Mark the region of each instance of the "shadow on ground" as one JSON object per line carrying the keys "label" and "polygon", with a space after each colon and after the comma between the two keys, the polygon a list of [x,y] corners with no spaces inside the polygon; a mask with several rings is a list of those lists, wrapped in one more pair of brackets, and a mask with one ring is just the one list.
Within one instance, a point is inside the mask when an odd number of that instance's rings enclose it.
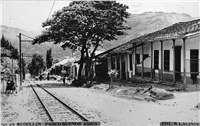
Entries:
{"label": "shadow on ground", "polygon": [[[64,86],[63,83],[36,83],[38,84],[44,88],[65,88],[70,86],[66,84]],[[38,87],[38,86],[34,84],[35,85],[31,85],[34,87]],[[28,86],[23,86],[26,87],[30,87],[30,85],[26,85]]]}

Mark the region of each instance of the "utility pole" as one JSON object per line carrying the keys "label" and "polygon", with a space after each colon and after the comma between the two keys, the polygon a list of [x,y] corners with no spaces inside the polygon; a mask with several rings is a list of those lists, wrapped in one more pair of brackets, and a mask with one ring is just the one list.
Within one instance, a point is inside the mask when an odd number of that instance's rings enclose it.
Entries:
{"label": "utility pole", "polygon": [[20,85],[22,85],[22,81],[21,72],[22,74],[21,67],[21,33],[19,33],[19,56],[20,54],[19,59],[19,65],[20,79]]}
{"label": "utility pole", "polygon": [[21,62],[22,60],[21,64],[22,64],[21,66],[22,70],[21,68],[22,72],[21,71],[22,75],[22,80],[26,79],[24,77],[24,62],[23,53],[20,55],[22,56],[21,60],[22,58]]}
{"label": "utility pole", "polygon": [[22,64],[21,66],[22,62],[21,49],[21,43],[24,42],[32,42],[32,40],[21,40],[21,36],[24,36],[31,39],[35,39],[33,38],[23,34],[19,33],[19,37],[18,35],[19,39],[19,65],[20,79],[20,85],[22,85]]}

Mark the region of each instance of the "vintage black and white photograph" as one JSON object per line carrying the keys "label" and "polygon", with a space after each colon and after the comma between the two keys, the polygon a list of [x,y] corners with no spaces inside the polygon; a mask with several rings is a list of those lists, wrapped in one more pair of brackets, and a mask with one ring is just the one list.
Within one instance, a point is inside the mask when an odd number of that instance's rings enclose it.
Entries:
{"label": "vintage black and white photograph", "polygon": [[0,10],[1,68],[1,81],[0,85],[1,95],[1,117],[0,121],[2,126],[117,126],[175,126],[200,125],[200,11],[200,1],[152,1],[148,0],[142,1],[121,0],[113,1],[96,1],[90,0],[84,1],[72,0],[64,1],[38,1],[34,0],[30,1],[10,1],[2,0],[0,3]]}

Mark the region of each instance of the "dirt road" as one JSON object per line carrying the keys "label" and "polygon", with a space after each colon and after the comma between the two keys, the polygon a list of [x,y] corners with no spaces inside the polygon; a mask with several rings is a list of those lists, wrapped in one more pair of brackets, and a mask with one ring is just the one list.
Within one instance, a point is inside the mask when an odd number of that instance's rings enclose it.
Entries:
{"label": "dirt road", "polygon": [[[71,105],[91,121],[100,121],[102,126],[121,126],[144,125],[159,125],[161,121],[167,122],[165,121],[174,122],[199,122],[199,115],[200,109],[194,109],[194,106],[198,104],[200,100],[199,92],[195,92],[179,93],[178,92],[174,93],[175,97],[174,99],[165,100],[163,101],[151,102],[134,100],[130,100],[117,97],[103,91],[98,91],[94,89],[81,88],[67,87],[59,87],[59,85],[63,85],[61,83],[48,81],[50,82],[45,82],[46,88]],[[5,118],[5,110],[7,113],[9,109],[8,106],[16,106],[16,102],[13,102],[14,98],[11,97],[6,100],[9,104],[1,106],[3,114],[2,113],[3,118],[2,122],[17,122],[24,121],[23,116],[24,112],[20,112],[16,107],[11,110],[15,111],[19,116],[15,116],[15,119],[11,119],[10,115]],[[30,105],[25,103],[21,105],[26,107],[26,115],[27,113],[31,116],[27,116],[29,122],[32,121],[41,121],[37,115],[37,114],[30,110]],[[23,93],[31,93],[22,91],[17,95],[12,97],[17,97],[17,102],[20,103],[19,101],[30,102],[31,96],[26,98],[30,100],[25,99]],[[38,109],[32,105],[31,108]],[[43,82],[37,82],[42,84]]]}

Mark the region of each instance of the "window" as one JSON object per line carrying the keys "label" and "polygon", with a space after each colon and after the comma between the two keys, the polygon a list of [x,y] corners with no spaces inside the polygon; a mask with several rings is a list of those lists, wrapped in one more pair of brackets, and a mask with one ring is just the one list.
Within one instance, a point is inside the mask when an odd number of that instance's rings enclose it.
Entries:
{"label": "window", "polygon": [[129,58],[130,70],[133,70],[132,59],[132,54],[129,54]]}
{"label": "window", "polygon": [[190,50],[190,71],[192,72],[196,72],[194,74],[198,75],[199,70],[199,66],[198,55],[199,54],[198,50]]}
{"label": "window", "polygon": [[140,54],[136,54],[136,64],[139,64],[140,62]]}
{"label": "window", "polygon": [[154,69],[159,69],[159,50],[154,50]]}
{"label": "window", "polygon": [[164,70],[170,70],[170,51],[168,50],[164,50]]}

